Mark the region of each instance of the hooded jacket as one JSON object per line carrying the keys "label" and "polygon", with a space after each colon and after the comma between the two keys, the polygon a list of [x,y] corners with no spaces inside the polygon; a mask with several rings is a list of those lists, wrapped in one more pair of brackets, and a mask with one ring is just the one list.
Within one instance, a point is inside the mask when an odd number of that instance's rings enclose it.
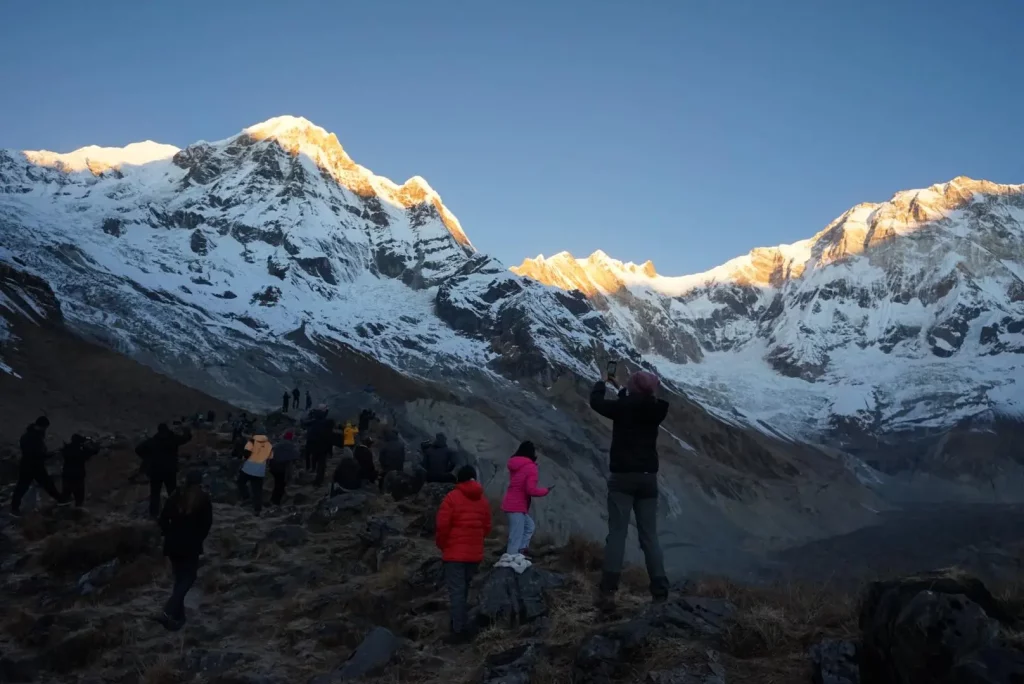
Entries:
{"label": "hooded jacket", "polygon": [[316,455],[330,454],[333,446],[334,428],[334,421],[328,418],[326,413],[321,411],[314,411],[309,421],[304,423],[307,428],[307,440],[306,447],[309,453]]}
{"label": "hooded jacket", "polygon": [[250,453],[242,467],[242,471],[249,475],[260,477],[266,476],[266,463],[271,457],[273,450],[271,443],[265,435],[254,435],[244,449]]}
{"label": "hooded jacket", "polygon": [[187,430],[181,434],[175,433],[165,426],[161,426],[156,435],[148,439],[137,447],[136,452],[143,460],[145,470],[149,476],[160,475],[172,476],[176,474],[178,469],[178,449],[192,439],[192,433]]}
{"label": "hooded jacket", "polygon": [[197,510],[191,513],[185,513],[180,510],[181,500],[186,493],[186,489],[178,489],[167,500],[159,518],[159,525],[164,538],[164,556],[186,559],[197,558],[203,553],[203,543],[212,526],[212,507],[209,496],[205,492],[201,493]]}
{"label": "hooded jacket", "polygon": [[371,449],[364,444],[359,444],[353,451],[353,455],[359,466],[359,473],[361,479],[373,482],[377,480],[377,474],[373,459],[373,455]]}
{"label": "hooded jacket", "polygon": [[348,447],[355,447],[355,438],[359,431],[358,429],[354,427],[349,423],[347,423],[344,428],[344,437],[343,446]]}
{"label": "hooded jacket", "polygon": [[483,495],[483,487],[473,479],[459,484],[444,499],[436,516],[435,543],[442,552],[444,562],[480,563],[484,556],[484,540],[491,530],[492,526],[490,505]]}
{"label": "hooded jacket", "polygon": [[271,458],[273,466],[283,466],[289,463],[299,460],[300,456],[298,446],[294,440],[281,440],[274,444]]}
{"label": "hooded jacket", "polygon": [[660,425],[667,415],[669,403],[650,395],[627,395],[621,391],[617,400],[605,399],[606,390],[604,381],[598,381],[591,392],[590,405],[599,414],[613,421],[612,440],[609,453],[611,473],[657,473],[659,466],[657,441]]}
{"label": "hooded jacket", "polygon": [[428,444],[423,447],[423,468],[427,471],[428,479],[449,475],[456,467],[454,456],[448,447],[445,435],[437,434],[433,444]]}
{"label": "hooded jacket", "polygon": [[509,459],[507,466],[510,472],[510,478],[509,485],[502,503],[502,510],[511,513],[528,513],[531,497],[542,497],[547,496],[549,489],[537,486],[539,471],[535,462],[526,456],[516,455]]}
{"label": "hooded jacket", "polygon": [[19,445],[21,450],[21,459],[20,464],[23,469],[43,466],[48,455],[45,443],[45,429],[34,423],[28,426],[20,439]]}

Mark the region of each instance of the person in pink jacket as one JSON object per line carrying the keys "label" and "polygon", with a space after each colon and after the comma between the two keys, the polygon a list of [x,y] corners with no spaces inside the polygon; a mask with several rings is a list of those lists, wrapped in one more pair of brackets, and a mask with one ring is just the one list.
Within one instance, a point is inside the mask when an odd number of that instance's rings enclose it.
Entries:
{"label": "person in pink jacket", "polygon": [[507,466],[510,472],[509,486],[502,503],[502,510],[508,515],[509,529],[509,536],[506,555],[510,557],[522,556],[527,549],[535,530],[535,524],[529,513],[531,497],[545,497],[551,488],[538,487],[537,483],[539,474],[536,462],[536,452],[534,444],[527,440],[520,445],[515,454],[509,460]]}

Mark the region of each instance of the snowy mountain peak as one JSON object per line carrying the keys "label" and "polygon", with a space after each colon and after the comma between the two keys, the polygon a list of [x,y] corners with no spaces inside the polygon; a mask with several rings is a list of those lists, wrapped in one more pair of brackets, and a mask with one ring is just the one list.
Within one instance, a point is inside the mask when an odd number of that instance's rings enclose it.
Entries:
{"label": "snowy mountain peak", "polygon": [[169,159],[179,152],[178,147],[147,140],[140,142],[132,143],[124,147],[101,147],[93,145],[80,148],[68,153],[60,153],[44,150],[22,152],[24,157],[32,164],[69,172],[89,171],[97,175],[108,169],[117,169],[124,165],[142,165],[156,161]]}

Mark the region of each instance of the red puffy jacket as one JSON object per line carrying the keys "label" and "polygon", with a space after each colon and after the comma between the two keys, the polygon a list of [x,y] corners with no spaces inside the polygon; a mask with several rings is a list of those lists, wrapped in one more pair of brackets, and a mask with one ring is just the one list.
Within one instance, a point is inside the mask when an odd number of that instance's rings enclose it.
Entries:
{"label": "red puffy jacket", "polygon": [[443,553],[443,561],[455,562],[480,563],[484,556],[484,539],[491,530],[492,524],[490,504],[483,496],[483,489],[478,482],[471,480],[459,484],[444,499],[437,513],[435,541],[437,546]]}

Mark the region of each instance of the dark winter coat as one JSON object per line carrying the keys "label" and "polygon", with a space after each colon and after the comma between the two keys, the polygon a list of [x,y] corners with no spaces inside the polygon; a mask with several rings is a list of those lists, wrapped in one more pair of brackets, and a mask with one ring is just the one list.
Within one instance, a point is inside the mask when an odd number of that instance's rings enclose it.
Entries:
{"label": "dark winter coat", "polygon": [[164,555],[173,558],[189,559],[198,558],[203,552],[203,543],[212,526],[212,507],[209,497],[204,493],[200,494],[201,499],[197,510],[190,514],[180,511],[180,502],[186,491],[185,489],[179,489],[167,499],[159,519],[159,525],[164,538]]}
{"label": "dark winter coat", "polygon": [[48,454],[45,442],[46,430],[33,423],[28,426],[20,439],[21,459],[20,464],[23,469],[28,468],[43,467]]}
{"label": "dark winter coat", "polygon": [[428,481],[432,481],[436,478],[450,475],[457,465],[453,452],[448,448],[445,435],[439,433],[432,444],[423,445],[423,467],[427,474]]}
{"label": "dark winter coat", "polygon": [[359,466],[359,475],[362,480],[374,482],[377,478],[377,473],[374,465],[372,452],[370,448],[362,444],[356,446],[354,450],[354,457]]}
{"label": "dark winter coat", "polygon": [[176,474],[178,469],[178,449],[192,439],[192,433],[186,429],[185,433],[177,434],[168,429],[160,431],[137,447],[136,452],[142,459],[145,472],[151,476],[172,476]]}
{"label": "dark winter coat", "polygon": [[598,381],[593,388],[590,397],[590,404],[593,410],[613,421],[612,441],[610,449],[610,473],[633,473],[637,472],[656,473],[659,467],[657,441],[660,425],[666,419],[669,404],[665,401],[652,396],[628,396],[621,392],[617,400],[609,400],[605,398],[606,389],[604,381]]}
{"label": "dark winter coat", "polygon": [[365,434],[369,427],[371,421],[376,417],[373,411],[365,409],[359,414],[358,427],[359,432]]}
{"label": "dark winter coat", "polygon": [[438,510],[436,517],[435,543],[443,554],[443,560],[449,562],[478,563],[484,559],[484,540],[492,527],[492,516],[489,502],[483,496],[483,490],[480,484],[473,479],[459,484],[446,496]]}
{"label": "dark winter coat", "polygon": [[378,459],[381,471],[385,472],[392,471],[400,471],[404,470],[406,454],[404,444],[399,437],[395,435],[391,435],[380,447]]}
{"label": "dark winter coat", "polygon": [[347,456],[342,458],[334,472],[333,479],[334,484],[346,490],[356,490],[360,488],[362,484],[358,462],[352,457]]}
{"label": "dark winter coat", "polygon": [[99,447],[93,443],[85,441],[77,442],[73,441],[62,447],[61,452],[63,460],[62,477],[66,479],[75,479],[84,478],[86,474],[86,462],[99,452]]}
{"label": "dark winter coat", "polygon": [[312,454],[316,455],[329,454],[334,444],[334,421],[330,419],[323,412],[314,412],[314,416],[311,416],[311,420],[307,424],[307,450]]}
{"label": "dark winter coat", "polygon": [[299,460],[300,456],[298,445],[292,440],[282,440],[275,443],[273,447],[272,458],[270,462],[272,466],[281,466]]}

